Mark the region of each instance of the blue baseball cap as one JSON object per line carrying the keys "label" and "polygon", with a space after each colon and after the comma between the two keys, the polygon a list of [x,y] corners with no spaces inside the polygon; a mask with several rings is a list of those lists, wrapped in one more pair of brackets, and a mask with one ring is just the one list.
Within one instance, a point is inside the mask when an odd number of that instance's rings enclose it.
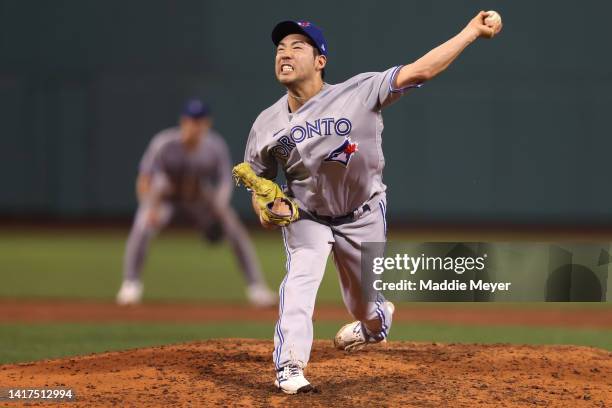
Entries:
{"label": "blue baseball cap", "polygon": [[321,54],[327,56],[328,50],[327,44],[323,34],[322,30],[310,22],[306,21],[290,21],[279,22],[273,29],[271,36],[273,43],[277,46],[283,38],[290,34],[302,34],[311,39]]}
{"label": "blue baseball cap", "polygon": [[210,107],[201,100],[197,98],[192,98],[187,101],[184,106],[182,111],[182,115],[195,119],[204,118],[210,114]]}

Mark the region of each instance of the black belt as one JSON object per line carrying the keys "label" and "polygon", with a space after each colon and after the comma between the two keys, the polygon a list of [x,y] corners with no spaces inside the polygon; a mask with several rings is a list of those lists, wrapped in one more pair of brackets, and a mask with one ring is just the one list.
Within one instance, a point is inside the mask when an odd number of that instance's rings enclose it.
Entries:
{"label": "black belt", "polygon": [[361,213],[364,213],[371,210],[369,204],[365,204],[351,212],[341,216],[328,216],[320,215],[313,211],[307,211],[299,209],[300,213],[300,217],[313,219],[315,221],[320,221],[326,224],[333,225],[339,225],[354,221],[355,219],[355,213],[362,209]]}

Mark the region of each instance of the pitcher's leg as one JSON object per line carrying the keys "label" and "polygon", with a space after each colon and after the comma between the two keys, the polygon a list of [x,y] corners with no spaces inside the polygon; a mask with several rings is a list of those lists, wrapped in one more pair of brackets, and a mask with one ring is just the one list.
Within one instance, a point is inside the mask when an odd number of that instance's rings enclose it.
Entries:
{"label": "pitcher's leg", "polygon": [[331,230],[326,226],[307,219],[303,219],[282,228],[283,239],[287,258],[286,267],[287,273],[279,288],[279,319],[275,327],[273,359],[277,370],[287,365],[295,364],[303,368],[308,362],[312,345],[313,337],[312,317],[317,292],[324,273],[327,260],[333,240]]}
{"label": "pitcher's leg", "polygon": [[[363,242],[386,242],[386,224],[384,206],[384,200],[381,200],[381,204],[372,209],[369,213],[353,223],[343,225],[334,229],[334,236],[335,242],[333,248],[334,261],[338,270],[344,303],[351,314],[365,326],[369,335],[381,340],[387,337],[392,321],[392,307],[387,304],[382,294],[376,292],[371,288],[362,288],[362,270],[361,259]],[[384,246],[381,245],[377,250],[382,253],[373,254],[373,256],[383,256]]]}

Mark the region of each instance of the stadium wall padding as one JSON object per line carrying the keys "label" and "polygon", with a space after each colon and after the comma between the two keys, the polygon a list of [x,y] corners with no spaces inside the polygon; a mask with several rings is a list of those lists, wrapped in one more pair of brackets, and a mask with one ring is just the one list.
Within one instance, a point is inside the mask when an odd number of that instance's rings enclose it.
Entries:
{"label": "stadium wall padding", "polygon": [[[360,72],[377,71],[412,61],[458,32],[479,9],[497,9],[504,17],[504,30],[497,39],[473,43],[448,71],[386,110],[384,141],[390,219],[411,222],[534,222],[609,223],[612,219],[612,192],[610,185],[610,113],[612,105],[612,55],[609,51],[607,25],[594,22],[588,4],[543,1],[431,2],[314,1],[287,5],[281,2],[195,1],[114,1],[98,2],[58,1],[50,2],[1,0],[0,5],[0,131],[0,215],[41,214],[60,217],[129,215],[135,208],[134,180],[140,155],[155,132],[174,124],[183,99],[197,94],[208,100],[214,109],[216,127],[228,141],[235,162],[240,161],[250,126],[259,113],[284,93],[273,77],[273,48],[269,34],[275,22],[288,18],[307,18],[324,28],[330,49],[326,80],[334,84]],[[233,203],[246,218],[252,217],[246,192],[236,191]],[[596,2],[598,15],[611,14],[612,3]]]}

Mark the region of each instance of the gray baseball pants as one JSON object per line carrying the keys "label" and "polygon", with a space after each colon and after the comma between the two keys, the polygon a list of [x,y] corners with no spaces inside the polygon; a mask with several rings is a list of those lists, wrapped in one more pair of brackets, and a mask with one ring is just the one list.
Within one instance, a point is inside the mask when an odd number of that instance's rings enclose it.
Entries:
{"label": "gray baseball pants", "polygon": [[369,210],[362,213],[353,221],[337,225],[331,225],[303,217],[281,229],[287,257],[286,265],[287,273],[279,288],[279,318],[275,327],[273,360],[277,369],[291,363],[305,367],[309,360],[313,338],[313,326],[312,319],[317,292],[324,274],[328,256],[332,253],[338,274],[344,302],[348,310],[355,319],[360,320],[370,333],[386,336],[391,325],[392,317],[382,305],[384,298],[379,293],[375,302],[364,296],[361,286],[361,242],[386,242],[386,198],[384,193],[380,193],[368,202]]}
{"label": "gray baseball pants", "polygon": [[200,230],[204,231],[217,221],[220,225],[224,236],[228,241],[239,262],[244,277],[248,285],[261,283],[265,286],[265,281],[262,275],[253,245],[245,228],[242,224],[234,210],[230,207],[226,207],[221,214],[214,214],[205,203],[197,202],[176,204],[168,202],[162,202],[158,211],[158,223],[154,226],[148,222],[150,208],[143,203],[139,207],[127,242],[124,260],[124,280],[139,280],[141,275],[143,266],[151,239],[164,227],[170,222],[174,213],[178,209],[186,213],[189,218],[193,220],[196,225]]}

